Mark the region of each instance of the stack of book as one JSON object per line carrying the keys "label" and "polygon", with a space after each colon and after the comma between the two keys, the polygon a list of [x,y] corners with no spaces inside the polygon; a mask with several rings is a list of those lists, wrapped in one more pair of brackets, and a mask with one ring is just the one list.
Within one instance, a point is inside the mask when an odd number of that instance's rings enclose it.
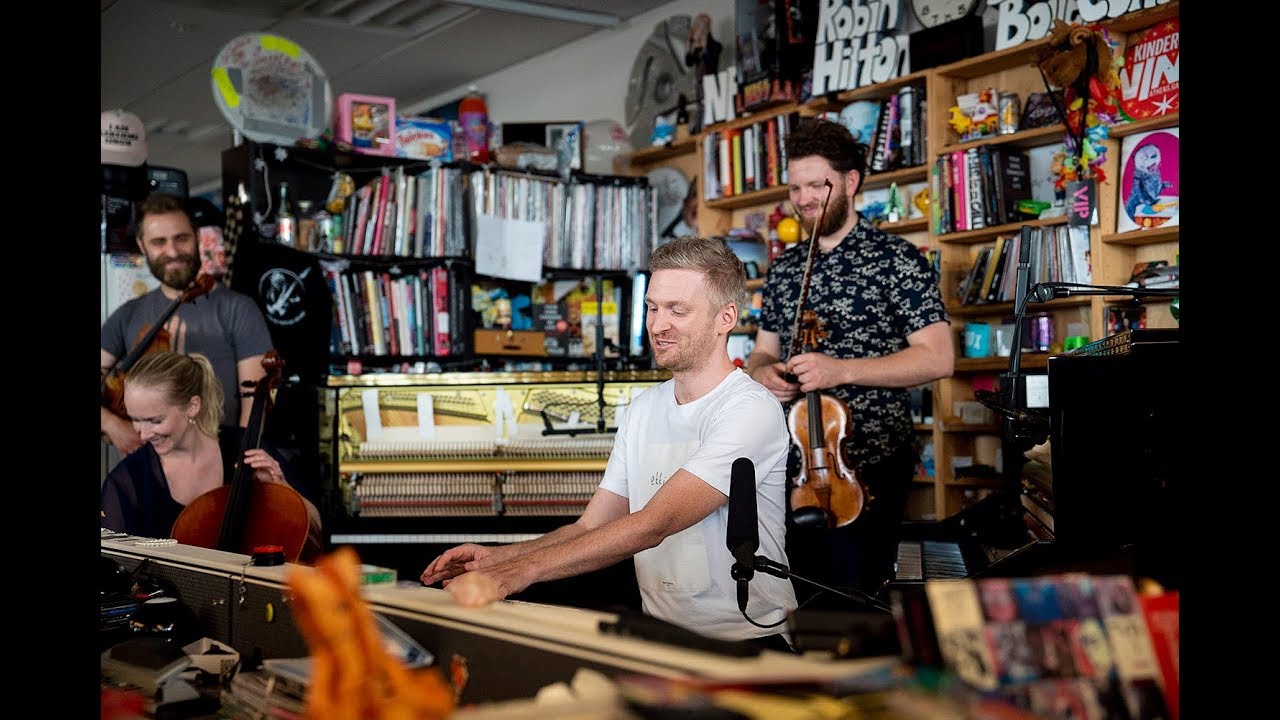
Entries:
{"label": "stack of book", "polygon": [[1169,265],[1167,261],[1159,260],[1155,261],[1138,263],[1134,267],[1126,287],[1149,289],[1175,289],[1179,288],[1180,265]]}

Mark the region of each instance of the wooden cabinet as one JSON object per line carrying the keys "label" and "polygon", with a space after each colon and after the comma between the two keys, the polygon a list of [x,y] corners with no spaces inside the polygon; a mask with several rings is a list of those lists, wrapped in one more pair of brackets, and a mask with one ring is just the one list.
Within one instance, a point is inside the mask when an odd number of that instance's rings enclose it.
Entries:
{"label": "wooden cabinet", "polygon": [[[866,175],[862,190],[927,181],[939,155],[985,145],[1024,149],[1063,143],[1064,126],[1055,125],[961,143],[946,121],[958,95],[988,87],[1017,93],[1021,99],[1046,89],[1035,63],[1049,42],[1046,38],[826,97],[782,105],[711,126],[691,142],[667,148],[640,150],[632,156],[632,172],[641,172],[658,165],[672,165],[696,180],[699,200],[697,229],[701,235],[724,235],[731,228],[745,226],[746,215],[789,203],[787,184],[706,200],[702,170],[707,167],[705,134],[746,127],[782,115],[813,116],[839,110],[857,100],[882,100],[908,85],[924,88],[926,103],[925,164]],[[961,333],[968,322],[1000,323],[1016,313],[1012,302],[958,305],[954,292],[983,246],[992,244],[999,236],[1016,237],[1023,225],[1050,229],[1067,224],[1061,216],[939,234],[926,218],[885,224],[881,227],[941,256],[941,288],[956,336],[957,362],[953,377],[933,383],[933,423],[916,426],[920,445],[932,444],[934,476],[919,475],[907,513],[914,518],[945,518],[1000,484],[996,478],[954,471],[954,460],[999,457],[1000,418],[975,412],[974,391],[1008,368],[1008,357],[963,358]],[[1097,187],[1098,224],[1090,228],[1088,244],[1093,285],[1123,285],[1135,262],[1174,258],[1179,240],[1177,227],[1116,234],[1120,139],[1125,134],[1178,125],[1177,114],[1111,128],[1104,181]],[[1128,297],[1088,296],[1062,298],[1031,306],[1030,312],[1048,314],[1059,343],[1071,324],[1087,326],[1090,341],[1107,336],[1107,307],[1132,301]],[[1105,26],[1118,38],[1178,15],[1178,1],[1105,21]],[[1145,301],[1148,327],[1176,327],[1168,299]],[[1049,353],[1024,353],[1020,367],[1030,373],[1045,373]]]}

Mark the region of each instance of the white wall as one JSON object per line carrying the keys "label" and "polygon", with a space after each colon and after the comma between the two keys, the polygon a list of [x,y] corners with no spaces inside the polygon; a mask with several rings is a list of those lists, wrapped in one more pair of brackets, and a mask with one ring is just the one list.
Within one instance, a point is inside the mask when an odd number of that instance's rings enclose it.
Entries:
{"label": "white wall", "polygon": [[675,0],[631,19],[615,28],[600,30],[584,38],[501,71],[472,80],[453,89],[399,109],[401,114],[412,115],[453,101],[466,94],[468,84],[475,84],[485,96],[491,122],[540,122],[544,121],[612,119],[625,124],[625,100],[632,68],[637,54],[658,23],[674,15],[709,14],[713,21],[712,36],[725,47],[720,60],[721,69],[733,63],[735,0]]}

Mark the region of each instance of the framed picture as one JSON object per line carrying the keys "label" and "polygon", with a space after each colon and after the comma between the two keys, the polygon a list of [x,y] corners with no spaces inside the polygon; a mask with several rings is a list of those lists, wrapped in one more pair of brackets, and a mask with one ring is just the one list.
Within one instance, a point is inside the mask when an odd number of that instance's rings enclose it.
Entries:
{"label": "framed picture", "polygon": [[354,94],[342,94],[337,99],[335,133],[338,140],[350,144],[356,152],[374,155],[394,156],[396,151],[395,119],[396,115],[395,98]]}
{"label": "framed picture", "polygon": [[548,123],[545,127],[545,145],[558,153],[562,152],[561,143],[565,142],[563,152],[567,153],[570,160],[569,167],[574,170],[580,170],[582,166],[581,139],[582,123]]}

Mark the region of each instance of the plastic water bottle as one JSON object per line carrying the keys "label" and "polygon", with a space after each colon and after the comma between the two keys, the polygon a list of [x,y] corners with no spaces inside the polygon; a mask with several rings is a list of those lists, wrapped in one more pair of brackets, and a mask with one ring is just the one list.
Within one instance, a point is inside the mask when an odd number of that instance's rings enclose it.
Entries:
{"label": "plastic water bottle", "polygon": [[468,87],[468,94],[459,102],[459,120],[465,139],[468,160],[477,163],[487,163],[489,159],[488,139],[489,135],[489,122],[486,102],[475,85]]}

